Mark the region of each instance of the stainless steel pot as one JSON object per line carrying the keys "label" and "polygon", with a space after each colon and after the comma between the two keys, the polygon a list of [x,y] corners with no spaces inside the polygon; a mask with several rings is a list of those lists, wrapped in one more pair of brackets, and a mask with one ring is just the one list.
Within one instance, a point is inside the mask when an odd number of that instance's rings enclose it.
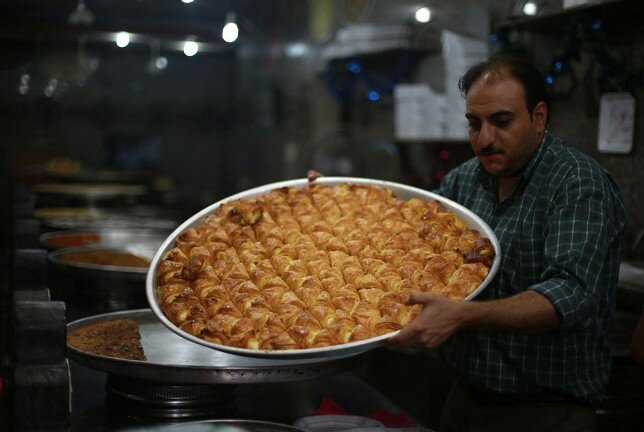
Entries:
{"label": "stainless steel pot", "polygon": [[140,229],[112,228],[106,228],[99,227],[91,229],[74,229],[53,231],[42,234],[39,239],[41,246],[49,251],[71,247],[94,246],[125,248],[139,250],[143,249],[144,253],[159,247],[165,238],[170,234],[170,230]]}
{"label": "stainless steel pot", "polygon": [[48,277],[50,284],[52,299],[65,301],[67,308],[67,321],[99,313],[148,307],[145,291],[145,279],[148,267],[131,267],[95,264],[88,264],[64,261],[63,257],[67,254],[106,250],[130,253],[150,260],[158,248],[158,242],[151,241],[146,243],[140,243],[134,242],[116,247],[102,246],[90,246],[59,249],[48,253]]}

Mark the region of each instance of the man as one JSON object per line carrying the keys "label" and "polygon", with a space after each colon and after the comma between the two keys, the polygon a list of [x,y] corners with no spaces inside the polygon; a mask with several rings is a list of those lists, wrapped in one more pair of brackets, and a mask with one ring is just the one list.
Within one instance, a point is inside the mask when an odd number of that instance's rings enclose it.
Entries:
{"label": "man", "polygon": [[466,115],[471,143],[476,156],[448,174],[437,192],[473,210],[494,230],[501,244],[501,266],[494,280],[475,301],[455,301],[429,293],[414,293],[409,304],[422,304],[424,308],[417,318],[390,340],[392,346],[438,347],[455,374],[456,382],[447,399],[440,426],[440,430],[594,430],[594,413],[589,402],[599,400],[609,378],[611,361],[607,343],[608,330],[613,316],[621,241],[626,217],[618,190],[608,174],[591,158],[571,148],[547,130],[548,108],[544,82],[538,70],[522,58],[512,54],[501,53],[470,69],[462,78],[459,85],[466,98]]}

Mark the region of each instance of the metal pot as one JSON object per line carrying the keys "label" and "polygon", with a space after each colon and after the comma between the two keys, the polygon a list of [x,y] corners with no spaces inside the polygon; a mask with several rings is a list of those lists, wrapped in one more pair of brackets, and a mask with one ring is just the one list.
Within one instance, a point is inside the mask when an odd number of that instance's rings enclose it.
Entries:
{"label": "metal pot", "polygon": [[102,246],[89,246],[59,249],[48,253],[48,276],[50,283],[52,299],[65,301],[67,308],[67,317],[68,321],[100,313],[148,307],[145,291],[145,278],[149,267],[133,267],[129,266],[71,262],[66,260],[69,254],[100,253],[106,251],[128,253],[150,260],[158,248],[158,242],[132,243],[116,247]]}
{"label": "metal pot", "polygon": [[115,214],[116,215],[106,215],[86,216],[64,217],[45,219],[42,220],[41,224],[44,229],[48,231],[56,230],[77,229],[151,229],[172,231],[178,225],[176,221],[169,219],[160,218],[131,216]]}
{"label": "metal pot", "polygon": [[109,228],[103,228],[99,227],[92,229],[74,229],[53,231],[42,234],[39,239],[41,246],[49,251],[65,248],[89,246],[120,247],[144,249],[144,252],[153,249],[157,249],[171,232],[170,230],[141,229]]}
{"label": "metal pot", "polygon": [[618,283],[616,304],[618,309],[632,312],[637,314],[641,313],[644,303],[644,260],[630,260],[627,262],[623,262],[620,266],[620,271]]}

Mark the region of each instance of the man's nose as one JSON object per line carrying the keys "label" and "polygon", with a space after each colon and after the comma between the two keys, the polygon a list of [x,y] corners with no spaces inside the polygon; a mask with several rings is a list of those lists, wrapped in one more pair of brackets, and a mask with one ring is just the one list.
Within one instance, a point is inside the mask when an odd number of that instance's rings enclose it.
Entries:
{"label": "man's nose", "polygon": [[478,144],[479,148],[485,148],[490,147],[494,143],[495,139],[495,130],[494,126],[486,122],[484,122],[481,126],[478,136]]}

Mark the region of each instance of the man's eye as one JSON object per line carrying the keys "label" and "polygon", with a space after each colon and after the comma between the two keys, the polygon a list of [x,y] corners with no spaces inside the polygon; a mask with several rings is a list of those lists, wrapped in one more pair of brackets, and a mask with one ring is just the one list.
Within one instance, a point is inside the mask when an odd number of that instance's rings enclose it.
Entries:
{"label": "man's eye", "polygon": [[494,122],[497,127],[501,127],[502,128],[508,126],[510,123],[510,119],[498,119]]}
{"label": "man's eye", "polygon": [[479,130],[480,128],[480,122],[475,122],[469,121],[468,124],[469,128],[475,130]]}

